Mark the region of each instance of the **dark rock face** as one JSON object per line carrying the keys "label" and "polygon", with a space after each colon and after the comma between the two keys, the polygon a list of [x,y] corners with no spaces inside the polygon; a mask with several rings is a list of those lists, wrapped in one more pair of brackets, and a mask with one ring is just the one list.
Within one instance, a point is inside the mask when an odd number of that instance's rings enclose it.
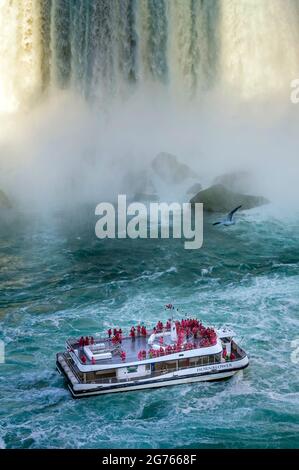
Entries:
{"label": "dark rock face", "polygon": [[0,208],[3,208],[8,209],[12,208],[12,204],[6,195],[1,189],[0,191]]}
{"label": "dark rock face", "polygon": [[166,182],[172,184],[178,184],[183,182],[188,178],[196,178],[197,176],[195,172],[187,165],[179,162],[176,156],[171,154],[162,152],[157,155],[152,162],[152,168],[156,175],[157,175]]}
{"label": "dark rock face", "polygon": [[197,193],[190,201],[191,204],[198,203],[203,203],[203,207],[205,211],[216,212],[228,212],[238,205],[242,205],[243,210],[252,208],[263,205],[268,203],[269,201],[263,197],[259,196],[253,196],[235,192],[228,190],[225,186],[220,184],[216,184],[208,188]]}

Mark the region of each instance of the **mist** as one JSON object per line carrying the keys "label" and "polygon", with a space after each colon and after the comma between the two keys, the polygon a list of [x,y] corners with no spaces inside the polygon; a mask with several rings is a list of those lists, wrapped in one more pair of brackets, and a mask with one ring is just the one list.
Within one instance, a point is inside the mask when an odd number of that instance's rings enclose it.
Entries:
{"label": "mist", "polygon": [[[299,190],[296,180],[299,168],[297,155],[298,139],[296,128],[298,120],[297,107],[291,104],[246,102],[214,93],[202,100],[200,108],[180,103],[173,103],[156,90],[154,95],[137,93],[121,105],[115,104],[105,111],[89,104],[78,95],[70,92],[61,92],[49,97],[29,112],[18,113],[5,119],[6,129],[2,132],[0,149],[1,163],[0,187],[16,205],[26,211],[48,211],[72,207],[81,204],[115,199],[119,193],[133,194],[139,185],[138,174],[150,171],[153,158],[161,152],[168,152],[174,155],[198,174],[198,181],[205,187],[211,184],[214,178],[224,173],[247,171],[251,174],[251,193],[262,195],[280,206],[296,207]],[[162,194],[180,200],[180,188],[168,187],[165,182]]]}

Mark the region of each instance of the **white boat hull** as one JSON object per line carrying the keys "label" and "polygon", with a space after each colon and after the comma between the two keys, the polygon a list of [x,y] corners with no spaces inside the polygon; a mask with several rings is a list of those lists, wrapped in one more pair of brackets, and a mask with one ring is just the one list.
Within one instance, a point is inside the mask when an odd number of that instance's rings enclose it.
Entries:
{"label": "white boat hull", "polygon": [[[217,381],[226,379],[231,377],[248,366],[249,361],[247,356],[246,356],[240,360],[231,362],[199,367],[189,370],[184,369],[153,378],[143,379],[129,383],[129,381],[123,383],[91,384],[67,384],[74,398],[86,397],[89,396],[106,394],[149,389],[175,385],[209,381]],[[59,371],[63,373],[64,372],[58,364]]]}

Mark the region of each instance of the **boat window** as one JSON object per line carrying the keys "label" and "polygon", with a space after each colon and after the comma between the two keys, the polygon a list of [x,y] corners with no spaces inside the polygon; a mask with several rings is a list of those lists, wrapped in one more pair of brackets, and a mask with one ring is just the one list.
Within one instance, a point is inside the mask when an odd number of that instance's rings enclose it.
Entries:
{"label": "boat window", "polygon": [[218,353],[217,355],[216,353],[214,357],[215,363],[220,363],[221,361],[221,353]]}
{"label": "boat window", "polygon": [[202,365],[202,357],[194,357],[190,358],[190,366],[197,366]]}
{"label": "boat window", "polygon": [[208,364],[214,364],[218,362],[221,362],[221,354],[219,353],[220,354],[216,354],[208,356]]}
{"label": "boat window", "polygon": [[196,357],[190,358],[190,365],[193,366],[212,365],[210,364],[220,363],[221,361],[221,353],[218,354],[206,356]]}
{"label": "boat window", "polygon": [[169,362],[165,362],[164,364],[166,368],[171,370],[172,369],[176,369],[176,361],[167,361]]}
{"label": "boat window", "polygon": [[179,368],[182,368],[189,367],[190,363],[189,365],[189,358],[185,358],[187,359],[181,359],[177,362],[179,362]]}
{"label": "boat window", "polygon": [[165,363],[161,361],[162,362],[156,362],[155,365],[155,369],[156,371],[163,370],[165,367]]}
{"label": "boat window", "polygon": [[94,373],[98,376],[100,375],[104,377],[116,377],[116,371],[114,370],[99,370],[101,371],[97,371]]}
{"label": "boat window", "polygon": [[93,372],[89,372],[87,373],[86,374],[86,380],[87,382],[91,382],[95,380],[96,376],[97,375]]}
{"label": "boat window", "polygon": [[188,360],[190,361],[190,365],[193,366],[197,365],[198,359],[198,357],[192,357]]}
{"label": "boat window", "polygon": [[176,369],[176,361],[163,361],[155,363],[155,370],[161,370],[165,371],[165,369],[167,370],[171,370]]}

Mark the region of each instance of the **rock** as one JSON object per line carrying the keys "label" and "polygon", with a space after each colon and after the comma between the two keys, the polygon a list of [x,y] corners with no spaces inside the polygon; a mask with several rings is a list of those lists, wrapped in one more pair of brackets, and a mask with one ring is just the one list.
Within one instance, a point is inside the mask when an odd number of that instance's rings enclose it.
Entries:
{"label": "rock", "polygon": [[10,201],[6,195],[1,189],[0,192],[0,208],[3,208],[8,209],[12,208],[12,205]]}
{"label": "rock", "polygon": [[187,188],[186,194],[188,195],[193,194],[193,195],[201,191],[202,189],[202,185],[199,183],[194,183],[191,187],[190,186],[188,190]]}
{"label": "rock", "polygon": [[248,171],[237,171],[235,172],[227,173],[219,176],[214,179],[213,184],[221,184],[231,191],[249,193],[251,192],[254,186],[253,175]]}
{"label": "rock", "polygon": [[168,153],[159,153],[153,160],[150,167],[145,169],[138,169],[130,168],[124,176],[121,185],[121,191],[128,196],[131,201],[149,202],[164,201],[164,202],[183,201],[189,200],[191,196],[195,194],[202,188],[198,181],[198,176],[192,169],[178,160],[176,156]]}
{"label": "rock", "polygon": [[180,184],[185,180],[189,178],[196,178],[197,176],[189,166],[178,161],[177,157],[173,155],[168,153],[162,152],[157,155],[152,162],[152,168],[155,173],[162,179],[167,183],[172,184]]}
{"label": "rock", "polygon": [[132,170],[127,173],[124,177],[122,183],[121,190],[125,193],[140,195],[143,194],[150,195],[156,193],[156,189],[151,179],[151,176],[148,171],[142,170],[136,171]]}
{"label": "rock", "polygon": [[269,201],[263,197],[259,196],[253,196],[235,192],[228,190],[225,186],[220,184],[216,184],[208,188],[197,193],[190,201],[191,204],[198,203],[204,203],[204,211],[217,212],[228,212],[238,205],[242,205],[242,210],[249,209],[269,203]]}

